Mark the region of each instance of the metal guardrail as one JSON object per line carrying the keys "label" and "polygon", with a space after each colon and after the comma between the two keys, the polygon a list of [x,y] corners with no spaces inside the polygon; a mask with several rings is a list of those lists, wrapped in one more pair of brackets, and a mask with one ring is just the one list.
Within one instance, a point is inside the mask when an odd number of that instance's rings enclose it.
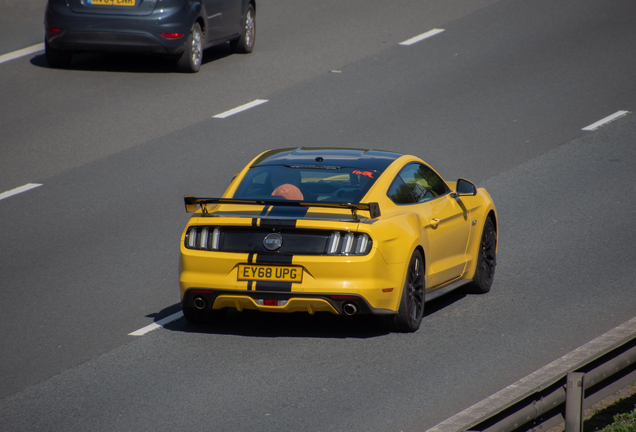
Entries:
{"label": "metal guardrail", "polygon": [[636,381],[636,317],[510,386],[430,429],[426,432],[523,432],[527,431],[540,432],[565,421],[566,425],[566,432],[579,432],[582,428],[582,414],[583,410],[633,382]]}

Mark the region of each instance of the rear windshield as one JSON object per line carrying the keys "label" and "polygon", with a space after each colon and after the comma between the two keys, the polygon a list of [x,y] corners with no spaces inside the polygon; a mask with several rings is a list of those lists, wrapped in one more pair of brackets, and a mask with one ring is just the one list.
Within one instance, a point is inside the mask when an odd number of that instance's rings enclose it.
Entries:
{"label": "rear windshield", "polygon": [[257,166],[250,169],[240,184],[234,196],[238,199],[247,199],[270,200],[274,199],[289,200],[296,200],[310,202],[359,203],[381,172],[342,167],[299,167],[277,166],[269,166]]}

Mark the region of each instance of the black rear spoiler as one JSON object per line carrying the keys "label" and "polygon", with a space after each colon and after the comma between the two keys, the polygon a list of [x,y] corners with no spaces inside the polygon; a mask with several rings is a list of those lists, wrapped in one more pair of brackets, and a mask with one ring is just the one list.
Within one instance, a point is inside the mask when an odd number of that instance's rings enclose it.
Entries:
{"label": "black rear spoiler", "polygon": [[247,205],[272,206],[303,207],[319,207],[326,208],[349,209],[352,213],[353,219],[358,221],[357,211],[369,211],[371,219],[379,218],[381,214],[379,204],[374,202],[368,203],[338,203],[316,202],[293,201],[287,200],[255,200],[224,198],[204,198],[189,196],[184,196],[186,212],[195,212],[200,205],[204,214],[208,212],[203,205],[210,204],[224,204]]}

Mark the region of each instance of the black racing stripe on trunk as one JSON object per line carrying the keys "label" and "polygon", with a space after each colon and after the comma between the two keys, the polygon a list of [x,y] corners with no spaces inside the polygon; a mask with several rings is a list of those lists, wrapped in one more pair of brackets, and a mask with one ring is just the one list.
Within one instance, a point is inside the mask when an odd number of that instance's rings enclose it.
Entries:
{"label": "black racing stripe on trunk", "polygon": [[254,289],[253,286],[253,281],[248,281],[247,287],[248,291],[250,291]]}
{"label": "black racing stripe on trunk", "polygon": [[[304,218],[309,210],[309,207],[293,207],[273,206],[269,212],[262,216],[267,216],[267,218],[278,219],[282,218],[291,219],[299,219]],[[263,220],[261,220],[261,227],[263,223]]]}
{"label": "black racing stripe on trunk", "polygon": [[292,288],[292,282],[269,282],[257,281],[255,285],[255,291],[270,291],[287,292],[291,292]]}
{"label": "black racing stripe on trunk", "polygon": [[293,255],[275,255],[257,254],[256,256],[255,263],[262,264],[284,264],[291,265],[293,260]]}
{"label": "black racing stripe on trunk", "polygon": [[260,226],[267,228],[295,228],[297,223],[297,219],[261,219]]}
{"label": "black racing stripe on trunk", "polygon": [[249,253],[247,260],[248,263],[252,263],[254,262],[253,259],[255,254],[253,253]]}

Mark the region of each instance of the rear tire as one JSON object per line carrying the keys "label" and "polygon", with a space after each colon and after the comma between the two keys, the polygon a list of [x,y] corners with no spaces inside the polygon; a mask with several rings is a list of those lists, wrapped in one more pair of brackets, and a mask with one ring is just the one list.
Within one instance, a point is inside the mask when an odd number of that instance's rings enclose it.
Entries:
{"label": "rear tire", "polygon": [[385,323],[390,331],[403,332],[414,332],[418,330],[423,317],[425,296],[424,262],[420,252],[417,249],[413,254],[408,266],[407,273],[397,314],[385,317]]}
{"label": "rear tire", "polygon": [[194,23],[193,29],[188,38],[185,45],[185,49],[181,56],[177,62],[177,67],[179,71],[187,73],[195,73],[199,71],[202,62],[202,58],[204,42],[204,37],[199,23]]}
{"label": "rear tire", "polygon": [[234,53],[250,53],[253,51],[255,40],[255,11],[254,6],[250,4],[247,9],[243,21],[243,25],[240,37],[230,42],[231,48]]}
{"label": "rear tire", "polygon": [[474,294],[483,294],[489,292],[494,279],[496,262],[497,236],[491,217],[487,219],[483,229],[477,259],[477,265],[474,277],[471,283],[467,287],[467,292]]}
{"label": "rear tire", "polygon": [[45,55],[48,65],[53,68],[64,69],[69,67],[71,63],[73,54],[71,51],[67,51],[56,49],[51,47],[45,39]]}

